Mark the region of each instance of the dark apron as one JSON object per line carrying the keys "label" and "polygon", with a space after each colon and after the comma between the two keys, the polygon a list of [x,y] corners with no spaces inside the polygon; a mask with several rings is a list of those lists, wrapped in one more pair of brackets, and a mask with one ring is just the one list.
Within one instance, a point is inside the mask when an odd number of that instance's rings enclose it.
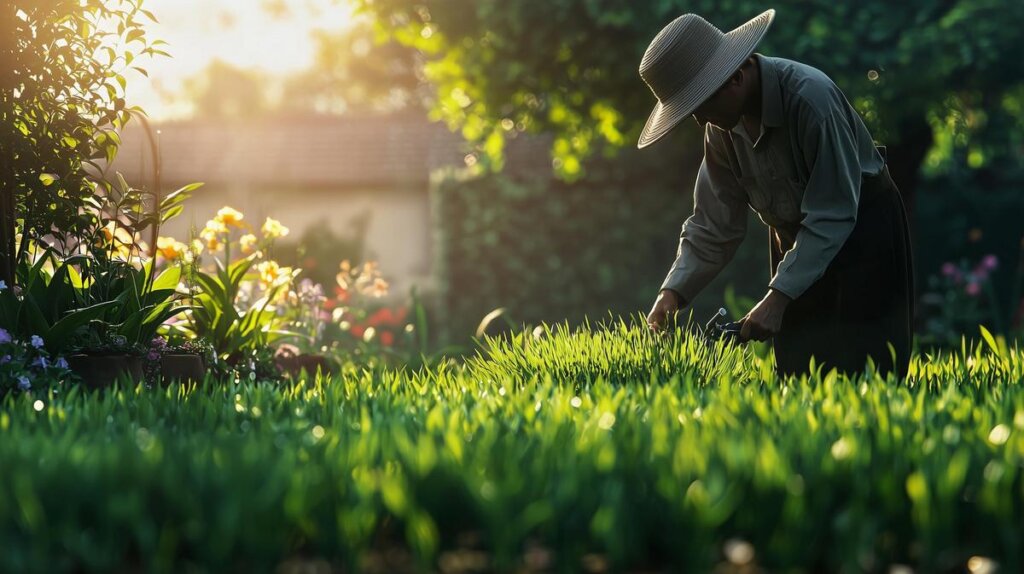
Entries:
{"label": "dark apron", "polygon": [[[853,374],[863,371],[868,357],[872,358],[878,370],[884,373],[894,371],[901,377],[905,377],[910,359],[914,297],[912,254],[906,212],[902,198],[886,167],[878,175],[863,177],[856,226],[822,277],[786,308],[780,332],[773,339],[777,371],[782,375],[807,372],[811,356],[826,372],[832,367]],[[795,230],[779,230],[770,226],[769,233],[771,272],[773,277],[785,252],[791,248]],[[895,360],[887,344],[893,345]]]}

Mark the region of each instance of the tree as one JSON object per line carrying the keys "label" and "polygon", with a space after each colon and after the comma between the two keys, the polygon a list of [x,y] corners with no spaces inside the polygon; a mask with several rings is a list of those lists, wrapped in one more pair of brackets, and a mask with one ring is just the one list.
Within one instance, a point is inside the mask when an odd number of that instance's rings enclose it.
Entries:
{"label": "tree", "polygon": [[[0,279],[13,286],[15,264],[33,240],[55,234],[72,234],[90,221],[80,208],[94,196],[96,181],[88,168],[103,172],[95,160],[112,160],[120,140],[115,130],[124,125],[138,108],[126,106],[124,98],[125,74],[130,67],[144,74],[144,70],[133,65],[136,55],[166,54],[156,47],[162,42],[147,42],[142,23],[144,19],[156,20],[151,13],[141,8],[141,0],[13,0],[0,8],[0,92]],[[18,231],[22,236],[15,246]]]}
{"label": "tree", "polygon": [[363,21],[340,33],[316,31],[313,37],[316,47],[315,61],[309,69],[291,78],[285,83],[280,108],[285,111],[332,113],[395,112],[416,109],[421,110],[423,79],[421,75],[422,64],[416,50],[379,36],[367,22]]}
{"label": "tree", "polygon": [[[720,2],[716,0],[475,0],[358,0],[362,9],[376,17],[379,27],[400,42],[426,54],[425,77],[434,84],[433,112],[499,162],[505,138],[520,131],[550,131],[555,135],[552,151],[554,165],[563,178],[579,177],[586,158],[598,150],[633,146],[655,100],[636,72],[643,53],[655,33],[681,13],[695,12],[727,30],[760,13],[766,6],[751,0]],[[1018,54],[1024,46],[1024,3],[999,0],[917,0],[895,3],[885,0],[850,2],[783,0],[774,4],[778,17],[758,51],[806,62],[825,71],[844,89],[880,141],[888,145],[893,175],[908,198],[913,196],[921,165],[934,141],[936,129],[951,105],[986,105],[1024,87],[1024,64]]]}

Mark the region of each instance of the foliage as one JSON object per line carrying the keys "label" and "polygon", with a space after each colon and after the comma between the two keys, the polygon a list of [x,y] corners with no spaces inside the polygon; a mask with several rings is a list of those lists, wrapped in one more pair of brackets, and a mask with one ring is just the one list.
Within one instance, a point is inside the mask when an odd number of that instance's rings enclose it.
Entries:
{"label": "foliage", "polygon": [[74,233],[62,232],[29,242],[30,251],[26,251],[17,269],[17,288],[0,293],[0,319],[6,327],[22,337],[38,334],[44,338],[50,352],[65,352],[73,349],[88,352],[142,352],[163,322],[183,310],[176,290],[180,276],[179,269],[155,270],[155,259],[145,257],[146,244],[140,239],[142,231],[165,222],[181,212],[181,205],[199,184],[188,185],[166,196],[154,211],[146,211],[143,206],[144,192],[131,187],[118,175],[118,187],[103,179],[98,185],[103,192],[87,199],[80,215],[82,224]]}
{"label": "foliage", "polygon": [[141,8],[141,0],[88,1],[58,0],[43,2],[14,0],[0,8],[0,57],[5,69],[0,81],[0,167],[0,180],[5,184],[0,214],[0,278],[11,282],[15,261],[15,218],[22,239],[17,247],[18,256],[25,255],[30,241],[50,234],[54,229],[73,234],[90,223],[80,210],[95,192],[88,166],[102,172],[96,161],[112,161],[120,141],[116,130],[124,126],[138,108],[127,106],[124,99],[125,75],[131,69],[146,74],[137,64],[136,56],[167,55],[158,48],[162,41],[148,42],[143,25],[145,19],[156,21],[151,13]]}
{"label": "foliage", "polygon": [[57,353],[68,350],[74,342],[77,335],[93,321],[101,318],[105,312],[118,304],[115,300],[109,300],[87,306],[76,304],[84,298],[81,278],[74,266],[76,259],[57,260],[51,252],[45,252],[32,264],[24,260],[19,266],[17,276],[20,292],[15,289],[3,289],[0,293],[0,323],[16,337],[28,338],[33,335],[40,336],[46,343],[50,352]]}
{"label": "foliage", "polygon": [[[682,13],[695,12],[727,31],[766,9],[763,3],[678,0],[635,2],[628,0],[480,1],[469,4],[444,0],[360,0],[359,4],[396,41],[420,50],[427,58],[424,75],[434,86],[433,113],[482,148],[491,158],[500,158],[505,138],[523,131],[549,131],[556,135],[551,149],[558,173],[567,178],[579,177],[584,159],[603,147],[633,146],[655,100],[636,72],[646,47],[660,29]],[[1023,42],[1015,30],[1024,20],[1024,5],[996,0],[913,1],[896,4],[882,0],[854,3],[789,0],[774,4],[777,18],[759,50],[765,53],[804,61],[825,71],[842,86],[880,140],[909,149],[894,149],[894,162],[916,172],[932,142],[930,114],[943,116],[951,97],[963,111],[988,112],[1000,106],[1004,96],[1019,102],[1024,72],[1018,54]],[[990,134],[974,132],[981,139]]]}
{"label": "foliage", "polygon": [[323,286],[304,278],[293,291],[289,292],[282,312],[288,321],[288,329],[295,336],[289,353],[325,354],[338,366],[351,363],[372,366],[387,364],[414,366],[422,364],[428,346],[427,337],[426,310],[413,292],[411,305],[398,304],[387,300],[389,285],[383,277],[376,262],[366,262],[360,265],[353,265],[347,259],[340,264],[331,296],[326,295]]}
{"label": "foliage", "polygon": [[479,359],[462,368],[446,363],[419,373],[364,370],[289,386],[254,384],[81,392],[7,397],[0,415],[0,537],[2,570],[66,572],[294,569],[327,562],[347,571],[434,570],[471,556],[490,571],[580,571],[599,562],[612,571],[655,570],[703,572],[740,566],[771,571],[887,570],[901,564],[919,571],[961,571],[969,559],[1012,572],[1023,566],[1019,551],[1024,423],[1024,353],[992,339],[951,354],[915,357],[907,383],[867,375],[851,380],[825,373],[781,381],[757,359],[736,348],[707,348],[693,338],[654,338],[640,327],[618,325],[592,332],[554,328],[490,343]]}
{"label": "foliage", "polygon": [[[1024,208],[1024,199],[1019,190],[1020,182],[996,186],[980,186],[979,182],[961,172],[927,179],[921,191],[915,216],[915,263],[922,298],[921,330],[928,336],[938,335],[935,340],[956,344],[962,331],[972,329],[971,325],[981,322],[994,331],[1009,335],[1020,334],[1024,324],[1024,306],[1024,221],[1018,215]],[[974,268],[991,255],[1000,267],[983,274],[986,280],[979,290],[979,298],[970,297],[965,289],[972,283],[967,280]],[[944,315],[942,332],[937,334],[927,321]],[[964,309],[964,314],[954,310],[949,316],[946,297],[956,297],[955,307]],[[947,263],[957,267],[962,280],[959,285],[942,285],[955,282],[957,276]],[[928,278],[943,269],[947,270],[943,277]],[[976,306],[980,314],[972,314],[965,308]],[[940,314],[934,305],[941,305],[945,310]]]}
{"label": "foliage", "polygon": [[[186,320],[174,324],[171,330],[184,332],[207,340],[229,367],[246,366],[250,374],[255,374],[261,361],[272,363],[272,352],[266,347],[285,335],[283,318],[277,313],[276,307],[299,270],[281,266],[268,256],[275,240],[288,234],[289,230],[274,219],[268,218],[258,230],[244,221],[244,214],[225,206],[187,246],[169,239],[166,243],[187,269],[186,280],[191,287],[190,295],[193,308],[186,315]],[[202,263],[203,254],[210,257],[213,262],[204,269]]]}
{"label": "foliage", "polygon": [[43,392],[52,388],[60,388],[65,382],[74,380],[74,376],[68,369],[67,361],[61,356],[54,357],[47,351],[43,337],[36,335],[23,339],[15,338],[7,330],[0,327],[0,397],[14,391],[28,391]]}
{"label": "foliage", "polygon": [[949,346],[957,345],[963,332],[969,329],[969,325],[990,324],[998,331],[1004,321],[997,307],[997,302],[990,275],[998,268],[998,258],[993,255],[988,255],[971,267],[966,261],[944,263],[941,269],[941,276],[928,276],[928,290],[920,300],[926,307],[923,312],[927,318],[921,338],[923,344],[943,344]]}
{"label": "foliage", "polygon": [[275,255],[280,264],[303,269],[302,276],[320,285],[335,285],[339,264],[343,261],[347,260],[357,265],[362,263],[362,255],[365,251],[366,237],[372,214],[369,210],[350,218],[341,224],[344,232],[337,232],[334,228],[338,223],[338,218],[332,216],[332,222],[325,218],[308,226],[298,237],[283,239],[275,244]]}

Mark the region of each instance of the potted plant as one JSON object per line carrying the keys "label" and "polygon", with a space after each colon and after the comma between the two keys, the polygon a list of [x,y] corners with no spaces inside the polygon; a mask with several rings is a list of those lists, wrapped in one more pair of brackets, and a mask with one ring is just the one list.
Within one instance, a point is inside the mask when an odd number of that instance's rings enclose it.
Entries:
{"label": "potted plant", "polygon": [[181,204],[199,184],[187,186],[169,195],[161,201],[155,213],[147,214],[143,207],[143,192],[131,188],[118,173],[119,190],[108,184],[92,204],[93,225],[79,238],[72,256],[64,259],[63,267],[68,269],[67,280],[81,307],[103,306],[98,316],[76,330],[70,347],[75,353],[69,357],[69,363],[90,387],[106,387],[119,378],[127,378],[132,382],[142,382],[144,373],[143,358],[162,323],[188,309],[183,303],[185,294],[177,292],[182,270],[176,265],[157,266],[160,253],[145,257],[146,246],[141,239],[142,231],[152,226],[157,227],[181,211]]}
{"label": "potted plant", "polygon": [[152,340],[150,348],[146,355],[145,370],[146,380],[152,384],[166,385],[172,382],[189,383],[200,383],[206,378],[207,366],[213,355],[213,347],[203,339],[181,339],[176,342],[170,342],[166,339],[158,336]]}

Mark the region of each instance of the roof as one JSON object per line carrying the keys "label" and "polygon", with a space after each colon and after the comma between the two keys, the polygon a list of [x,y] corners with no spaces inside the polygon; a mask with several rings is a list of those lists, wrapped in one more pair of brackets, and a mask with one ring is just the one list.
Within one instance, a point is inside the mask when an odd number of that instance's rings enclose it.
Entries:
{"label": "roof", "polygon": [[[238,122],[211,120],[189,120],[154,125],[161,153],[163,181],[169,185],[200,181],[208,183],[281,184],[334,187],[365,185],[396,185],[427,184],[431,171],[444,166],[464,166],[466,151],[463,140],[440,124],[414,117],[377,116],[367,118],[309,117]],[[142,125],[134,120],[122,132],[122,144],[113,167],[131,181],[148,181],[151,177],[150,152]],[[522,170],[551,169],[547,138],[518,138],[507,145],[507,170]]]}

